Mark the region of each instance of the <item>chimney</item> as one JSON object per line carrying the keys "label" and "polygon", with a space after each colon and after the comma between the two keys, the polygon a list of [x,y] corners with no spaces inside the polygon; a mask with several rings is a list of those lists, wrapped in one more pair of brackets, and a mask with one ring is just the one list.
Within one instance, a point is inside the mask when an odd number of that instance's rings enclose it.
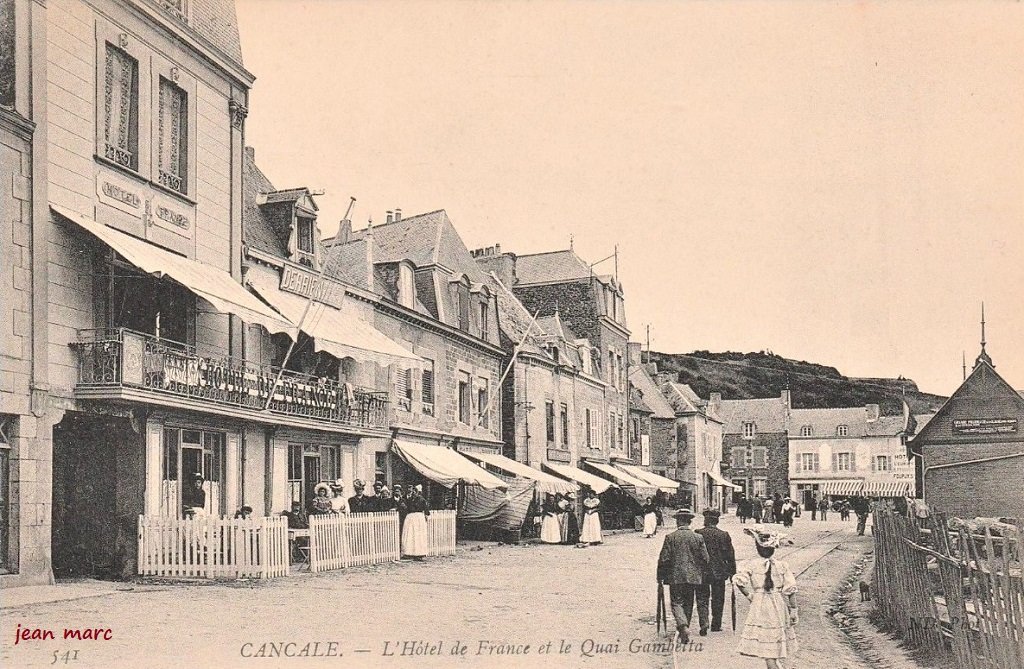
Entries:
{"label": "chimney", "polygon": [[791,390],[787,388],[781,391],[780,399],[787,409],[791,409]]}
{"label": "chimney", "polygon": [[710,395],[710,400],[709,400],[711,404],[717,405],[721,404],[722,400],[722,394],[718,392],[712,392]]}
{"label": "chimney", "polygon": [[335,237],[335,243],[343,245],[348,243],[350,239],[352,231],[352,221],[345,219],[340,222],[339,229]]}
{"label": "chimney", "polygon": [[663,372],[665,371],[656,373],[655,380],[657,385],[661,386],[667,383],[674,382],[678,380],[676,375],[669,372]]}
{"label": "chimney", "polygon": [[401,220],[402,218],[402,212],[401,208],[396,208],[394,211],[394,221],[397,222]]}
{"label": "chimney", "polygon": [[501,249],[500,244],[495,244],[494,249],[495,254],[497,255],[501,255]]}
{"label": "chimney", "polygon": [[245,146],[244,148],[246,156],[251,162],[255,163],[255,152],[254,147],[250,146]]}
{"label": "chimney", "polygon": [[641,348],[642,346],[640,342],[627,342],[627,361],[630,366],[636,366],[641,364]]}
{"label": "chimney", "polygon": [[389,209],[386,213],[386,223],[388,224],[392,223],[394,219],[393,216],[393,212]]}
{"label": "chimney", "polygon": [[496,244],[492,247],[480,248],[472,253],[478,265],[485,273],[494,272],[497,277],[510,290],[516,282],[516,256],[512,253],[501,253],[500,244]]}
{"label": "chimney", "polygon": [[877,404],[866,404],[865,408],[867,415],[867,422],[875,422],[879,419],[880,415],[880,406]]}

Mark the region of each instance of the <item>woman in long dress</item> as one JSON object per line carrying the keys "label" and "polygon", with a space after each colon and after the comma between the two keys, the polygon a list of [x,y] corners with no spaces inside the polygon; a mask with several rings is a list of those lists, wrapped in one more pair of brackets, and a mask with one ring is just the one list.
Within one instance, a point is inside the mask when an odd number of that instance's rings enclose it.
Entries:
{"label": "woman in long dress", "polygon": [[427,530],[426,519],[429,515],[429,510],[426,501],[421,494],[422,486],[417,484],[411,491],[406,501],[407,514],[402,529],[402,553],[416,560],[423,560],[429,551],[429,544]]}
{"label": "woman in long dress", "polygon": [[645,538],[651,538],[657,532],[657,521],[658,519],[657,506],[651,497],[647,497],[644,505],[642,509],[644,516],[643,533]]}
{"label": "woman in long dress", "polygon": [[798,611],[795,597],[797,587],[794,574],[786,563],[773,557],[785,535],[771,531],[762,532],[745,527],[744,532],[754,537],[759,558],[741,562],[733,579],[735,584],[751,604],[742,632],[738,650],[741,655],[764,658],[768,669],[785,669],[784,660],[799,650],[795,626],[798,621]]}
{"label": "woman in long dress", "polygon": [[560,543],[562,539],[559,518],[559,509],[556,502],[548,495],[542,506],[542,510],[541,541],[550,544],[556,544]]}
{"label": "woman in long dress", "polygon": [[580,539],[581,543],[592,544],[598,544],[602,543],[602,536],[601,523],[599,515],[600,501],[594,492],[590,490],[583,502],[584,510],[584,515],[583,528]]}
{"label": "woman in long dress", "polygon": [[565,518],[563,537],[564,537],[563,543],[567,545],[577,545],[580,541],[580,527],[577,515],[576,493],[570,492],[566,494],[565,500],[567,507]]}

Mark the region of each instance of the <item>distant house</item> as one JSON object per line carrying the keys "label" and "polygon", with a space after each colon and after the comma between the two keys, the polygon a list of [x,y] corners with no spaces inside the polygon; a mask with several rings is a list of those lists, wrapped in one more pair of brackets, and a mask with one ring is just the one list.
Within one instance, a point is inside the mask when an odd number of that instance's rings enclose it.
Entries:
{"label": "distant house", "polygon": [[690,503],[699,509],[706,508],[721,509],[723,501],[723,488],[733,486],[721,476],[721,465],[723,434],[723,423],[714,404],[701,399],[689,385],[665,380],[667,375],[661,374],[659,378],[662,394],[674,411],[677,438],[676,479],[686,484],[680,490],[681,496],[690,493]]}
{"label": "distant house", "polygon": [[744,494],[748,497],[770,495],[787,492],[789,488],[788,469],[788,442],[787,433],[791,408],[790,390],[782,390],[779,397],[767,398],[726,400],[718,393],[711,393],[711,400],[723,422],[723,455],[728,466],[727,477],[740,488],[734,490],[734,495]]}
{"label": "distant house", "polygon": [[641,456],[639,462],[642,467],[667,478],[677,480],[678,467],[677,458],[677,435],[675,427],[675,411],[662,394],[654,378],[657,374],[657,365],[653,363],[640,364],[639,345],[634,346],[631,342],[629,350],[629,367],[628,378],[632,395],[637,393],[642,401],[651,411],[649,418],[648,445],[645,449],[641,435]]}
{"label": "distant house", "polygon": [[908,454],[914,461],[919,497],[935,509],[963,517],[990,516],[1024,517],[1024,497],[1021,493],[1021,483],[1024,479],[1024,398],[997,373],[983,343],[981,352],[971,373],[939,410],[908,443]]}

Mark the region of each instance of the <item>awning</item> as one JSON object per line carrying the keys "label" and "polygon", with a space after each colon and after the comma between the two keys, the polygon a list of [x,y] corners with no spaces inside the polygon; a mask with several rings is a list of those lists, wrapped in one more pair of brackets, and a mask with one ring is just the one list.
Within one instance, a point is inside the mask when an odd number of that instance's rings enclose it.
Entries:
{"label": "awning", "polygon": [[246,322],[260,324],[272,333],[293,331],[295,327],[282,316],[263,304],[225,271],[176,254],[97,222],[87,217],[59,206],[50,204],[51,210],[60,217],[76,224],[97,238],[133,265],[143,271],[160,277],[167,276],[210,304],[217,312],[234,314]]}
{"label": "awning", "polygon": [[610,481],[571,466],[547,462],[543,462],[542,467],[560,476],[591,488],[596,494],[602,494],[610,488],[618,486]]}
{"label": "awning", "polygon": [[741,486],[734,484],[723,477],[720,473],[720,463],[716,463],[714,467],[706,472],[716,483],[714,484],[734,489],[741,489]]}
{"label": "awning", "polygon": [[906,481],[897,482],[892,481],[888,482],[865,482],[862,493],[866,497],[901,497],[908,496],[910,491],[910,483]]}
{"label": "awning", "polygon": [[585,461],[587,465],[592,467],[597,470],[612,477],[620,484],[626,486],[632,486],[634,492],[637,498],[641,499],[655,494],[657,487],[648,482],[633,476],[620,469],[612,465],[599,462]]}
{"label": "awning", "polygon": [[[404,368],[421,368],[423,362],[421,358],[382,333],[363,319],[345,300],[341,310],[317,301],[312,304],[301,329],[314,339],[314,348],[318,351],[325,351],[338,358],[352,357],[362,362],[373,362],[382,366],[396,364]],[[246,280],[260,296],[297,325],[307,304],[306,298],[280,290],[275,279],[269,275],[253,273]]]}
{"label": "awning", "polygon": [[488,489],[507,489],[507,485],[500,479],[488,472],[483,468],[454,450],[445,447],[416,444],[395,439],[392,443],[392,450],[396,453],[412,467],[426,477],[448,488],[454,487],[456,483],[461,482],[472,485],[479,485]]}
{"label": "awning", "polygon": [[578,489],[577,485],[561,479],[514,460],[505,457],[499,454],[467,451],[460,453],[466,457],[486,463],[522,478],[530,479],[536,482],[538,491],[552,494],[574,492]]}
{"label": "awning", "polygon": [[859,479],[853,480],[832,480],[823,482],[820,492],[824,495],[849,496],[859,494],[863,486],[863,481]]}
{"label": "awning", "polygon": [[661,490],[670,493],[676,493],[680,484],[676,481],[667,478],[655,473],[647,471],[635,466],[618,463],[615,466],[622,469],[634,477],[657,487]]}

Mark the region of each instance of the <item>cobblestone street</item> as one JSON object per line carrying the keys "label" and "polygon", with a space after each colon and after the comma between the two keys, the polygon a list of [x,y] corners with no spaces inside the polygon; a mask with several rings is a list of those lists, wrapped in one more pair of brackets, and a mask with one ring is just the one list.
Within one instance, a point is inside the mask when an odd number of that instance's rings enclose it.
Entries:
{"label": "cobblestone street", "polygon": [[[609,536],[604,546],[581,549],[541,545],[461,544],[457,557],[316,575],[304,574],[262,583],[159,585],[111,584],[112,593],[38,604],[5,601],[2,620],[4,666],[49,666],[65,664],[63,653],[78,649],[78,659],[65,663],[80,667],[125,666],[119,659],[131,653],[154,667],[186,666],[499,667],[553,666],[558,667],[668,667],[673,665],[654,626],[655,594],[654,567],[664,533],[650,540],[634,532]],[[804,515],[791,530],[794,545],[782,550],[801,584],[801,650],[792,663],[797,667],[864,667],[839,630],[825,618],[824,603],[859,557],[871,548],[870,537],[856,537],[853,522],[812,522]],[[726,601],[726,631],[699,638],[692,623],[694,645],[682,656],[686,666],[709,667],[726,663],[736,669],[764,667],[763,661],[736,656]],[[63,628],[111,628],[111,641],[61,642]],[[243,655],[271,654],[271,644],[288,644],[288,653],[299,653],[306,648],[309,655],[339,652],[340,657],[246,659]],[[733,536],[740,560],[754,555],[752,544],[732,515],[721,523]],[[24,641],[13,648],[16,626],[54,630],[57,641]],[[738,623],[741,627],[746,613],[745,600],[739,596]],[[464,657],[450,654],[458,642],[466,647]],[[402,655],[402,650],[437,654]]]}

